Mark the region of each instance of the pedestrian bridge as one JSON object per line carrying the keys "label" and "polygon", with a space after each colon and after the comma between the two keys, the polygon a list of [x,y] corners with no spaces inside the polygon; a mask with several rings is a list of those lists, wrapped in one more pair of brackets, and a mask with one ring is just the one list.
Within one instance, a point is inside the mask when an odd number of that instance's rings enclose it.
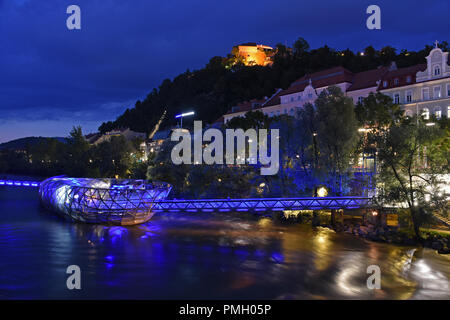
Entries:
{"label": "pedestrian bridge", "polygon": [[155,202],[154,209],[155,212],[178,212],[182,211],[189,212],[213,212],[242,211],[272,211],[295,210],[319,210],[342,209],[356,209],[370,207],[372,204],[372,199],[368,197],[305,197],[303,198],[265,198],[243,199],[211,199],[189,200],[166,200]]}
{"label": "pedestrian bridge", "polygon": [[[170,200],[154,201],[153,212],[214,212],[247,211],[253,212],[264,211],[302,210],[322,210],[343,209],[350,210],[370,207],[373,205],[372,198],[368,197],[348,196],[344,197],[310,197],[288,198],[263,198],[241,199],[210,199],[188,200],[174,199]],[[0,186],[31,187],[39,187],[40,182],[32,181],[0,180]]]}

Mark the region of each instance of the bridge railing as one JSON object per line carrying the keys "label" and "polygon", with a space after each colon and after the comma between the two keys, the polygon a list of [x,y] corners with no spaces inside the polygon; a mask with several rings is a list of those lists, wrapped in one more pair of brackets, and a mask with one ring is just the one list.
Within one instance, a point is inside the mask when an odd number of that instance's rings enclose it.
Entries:
{"label": "bridge railing", "polygon": [[201,211],[205,212],[212,211],[271,211],[294,210],[316,210],[339,209],[356,209],[370,207],[372,204],[372,198],[368,197],[307,197],[305,198],[265,198],[243,199],[212,199],[190,200],[165,200],[156,202],[154,206],[154,211],[159,212],[167,212],[188,211],[197,212]]}
{"label": "bridge railing", "polygon": [[[342,209],[355,209],[371,207],[373,204],[371,197],[346,196],[348,197],[312,197],[290,198],[262,198],[240,199],[210,199],[188,200],[170,200],[154,201],[153,211],[157,212],[178,212],[182,211],[191,212],[206,212],[217,211],[221,212],[234,211],[271,211],[294,210],[319,210]],[[0,180],[0,186],[35,187],[39,186],[40,182],[34,181]]]}

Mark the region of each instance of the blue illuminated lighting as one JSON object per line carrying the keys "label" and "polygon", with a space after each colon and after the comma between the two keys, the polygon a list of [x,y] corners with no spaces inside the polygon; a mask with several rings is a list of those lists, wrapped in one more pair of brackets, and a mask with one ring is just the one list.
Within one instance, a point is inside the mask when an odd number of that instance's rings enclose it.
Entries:
{"label": "blue illuminated lighting", "polygon": [[273,253],[271,256],[273,260],[277,263],[281,263],[284,262],[284,256],[280,253]]}
{"label": "blue illuminated lighting", "polygon": [[175,118],[181,118],[187,116],[194,115],[194,114],[193,110],[192,112],[189,112],[176,115]]}
{"label": "blue illuminated lighting", "polygon": [[313,197],[291,198],[258,198],[236,199],[211,199],[189,200],[159,200],[155,202],[154,211],[159,212],[208,212],[215,211],[224,212],[228,211],[237,212],[256,211],[254,212],[271,211],[296,210],[319,210],[342,209],[351,209],[366,208],[373,205],[372,198],[368,197],[348,196],[343,197]]}
{"label": "blue illuminated lighting", "polygon": [[39,186],[39,182],[35,182],[24,180],[26,181],[16,180],[0,180],[0,185],[16,186],[21,187],[21,186],[30,187],[37,187]]}
{"label": "blue illuminated lighting", "polygon": [[[153,208],[155,201],[165,199],[171,190],[171,185],[161,182],[151,182],[140,180],[98,179],[81,178],[53,177],[40,183],[39,193],[41,202],[44,207],[77,221],[92,223],[101,223],[121,225],[130,225],[142,223],[148,221],[154,214]],[[112,236],[119,237],[125,232],[118,229],[114,229]]]}
{"label": "blue illuminated lighting", "polygon": [[[49,181],[58,181],[58,185],[53,182],[51,191],[47,188],[40,188],[41,200],[43,195],[41,191],[52,193],[44,196],[43,204],[51,208],[70,216],[75,219],[88,222],[106,222],[98,221],[100,216],[109,214],[111,218],[115,215],[120,215],[124,216],[127,211],[151,210],[153,212],[210,212],[214,211],[225,212],[265,211],[351,209],[366,208],[372,206],[372,199],[368,197],[349,196],[337,197],[272,198],[222,199],[180,200],[165,200],[171,189],[156,186],[154,189],[149,188],[143,180],[130,180],[69,178],[62,176],[48,179],[42,183],[30,181],[0,180],[0,185],[32,187],[37,187],[41,184],[49,185]],[[83,214],[95,220],[84,219]],[[87,212],[80,212],[83,208]]]}

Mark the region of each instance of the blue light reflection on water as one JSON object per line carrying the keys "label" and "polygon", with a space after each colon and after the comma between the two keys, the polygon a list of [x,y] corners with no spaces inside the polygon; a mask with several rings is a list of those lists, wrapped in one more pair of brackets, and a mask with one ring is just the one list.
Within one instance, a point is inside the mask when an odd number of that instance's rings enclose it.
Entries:
{"label": "blue light reflection on water", "polygon": [[[204,214],[158,214],[148,223],[139,226],[125,227],[78,224],[72,223],[39,208],[36,193],[32,188],[2,187],[0,195],[0,298],[86,298],[91,299],[130,298],[307,298],[315,297],[348,298],[391,298],[450,297],[447,290],[450,273],[450,261],[426,250],[421,251],[416,264],[407,259],[410,248],[370,243],[324,229],[316,231],[296,225],[281,226],[268,219],[260,224],[258,218],[247,215],[241,218],[242,213]],[[377,297],[365,289],[365,268],[367,264],[378,264],[388,272],[389,283],[382,283],[384,288]],[[82,291],[66,290],[66,267],[72,264],[78,264],[82,271]],[[411,273],[400,276],[406,263],[411,264]],[[427,276],[425,270],[431,270],[436,277]]]}

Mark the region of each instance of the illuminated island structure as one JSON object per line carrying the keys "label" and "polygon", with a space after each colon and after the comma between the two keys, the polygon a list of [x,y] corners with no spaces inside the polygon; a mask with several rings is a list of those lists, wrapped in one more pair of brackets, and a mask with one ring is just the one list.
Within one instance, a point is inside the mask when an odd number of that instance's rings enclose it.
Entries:
{"label": "illuminated island structure", "polygon": [[143,223],[149,220],[155,214],[152,210],[155,201],[164,200],[171,191],[172,185],[162,182],[150,182],[143,180],[95,179],[87,178],[72,178],[61,176],[59,177],[53,177],[41,182],[39,189],[39,194],[41,203],[45,208],[72,219],[79,222],[121,225],[131,225]]}

